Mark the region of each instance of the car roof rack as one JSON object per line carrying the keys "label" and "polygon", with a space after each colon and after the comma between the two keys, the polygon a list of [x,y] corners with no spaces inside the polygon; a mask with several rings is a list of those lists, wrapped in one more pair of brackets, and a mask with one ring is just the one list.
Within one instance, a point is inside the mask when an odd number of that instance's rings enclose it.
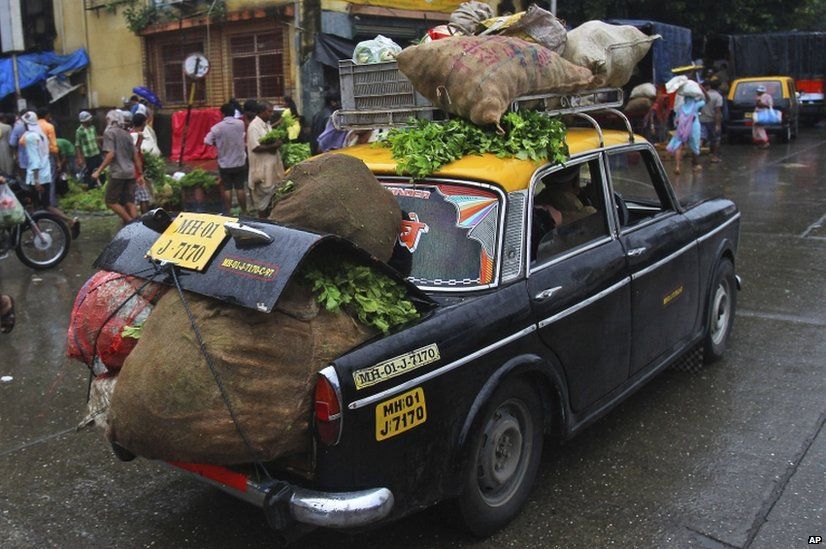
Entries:
{"label": "car roof rack", "polygon": [[[609,113],[618,117],[624,124],[629,136],[629,142],[634,143],[634,133],[630,122],[624,113],[619,110],[624,104],[624,91],[620,88],[602,88],[569,93],[552,93],[520,96],[511,103],[510,110],[515,112],[521,110],[537,110],[550,117],[573,116],[586,120],[597,132],[601,148],[605,145],[602,127],[592,114]],[[336,129],[357,131],[372,130],[384,128],[397,128],[410,127],[410,119],[422,119],[438,121],[446,121],[450,117],[440,107],[433,105],[401,108],[379,109],[336,110],[331,119]],[[450,99],[447,95],[445,99],[449,104]]]}

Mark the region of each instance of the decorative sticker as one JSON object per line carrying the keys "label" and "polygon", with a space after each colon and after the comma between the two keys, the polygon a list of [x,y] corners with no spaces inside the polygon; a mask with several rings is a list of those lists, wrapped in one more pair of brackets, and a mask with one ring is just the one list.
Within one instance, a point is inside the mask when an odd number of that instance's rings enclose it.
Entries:
{"label": "decorative sticker", "polygon": [[681,296],[684,292],[684,285],[681,284],[680,286],[668,294],[663,298],[663,307],[667,306],[676,299]]}
{"label": "decorative sticker", "polygon": [[255,261],[228,256],[223,259],[219,265],[220,269],[225,270],[237,275],[263,281],[271,281],[276,277],[280,266],[260,261]]}
{"label": "decorative sticker", "polygon": [[402,226],[399,238],[399,243],[411,253],[415,252],[418,246],[421,236],[429,232],[429,226],[425,223],[419,221],[418,215],[413,211],[408,214],[411,220],[402,220]]}
{"label": "decorative sticker", "polygon": [[477,241],[481,244],[482,248],[480,256],[480,283],[485,284],[490,283],[493,279],[493,259],[495,250],[499,212],[499,201],[496,195],[487,191],[460,186],[446,185],[439,185],[438,190],[456,209],[457,219],[456,223],[457,227],[468,230],[467,237]]}
{"label": "decorative sticker", "polygon": [[412,390],[378,404],[375,411],[376,421],[375,434],[378,442],[400,434],[426,422],[427,416],[424,392],[420,386]]}
{"label": "decorative sticker", "polygon": [[392,378],[414,370],[437,361],[441,358],[437,344],[432,344],[390,359],[370,367],[358,370],[352,373],[357,390],[372,386]]}

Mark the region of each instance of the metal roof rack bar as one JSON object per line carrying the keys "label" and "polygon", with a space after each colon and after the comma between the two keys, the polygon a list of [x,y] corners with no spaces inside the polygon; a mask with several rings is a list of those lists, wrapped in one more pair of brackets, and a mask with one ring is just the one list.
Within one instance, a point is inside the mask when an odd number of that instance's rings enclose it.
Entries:
{"label": "metal roof rack bar", "polygon": [[[629,142],[634,143],[633,130],[629,120],[619,109],[624,105],[624,91],[619,88],[602,88],[574,93],[553,93],[522,96],[513,101],[510,106],[510,110],[515,112],[521,109],[537,109],[544,114],[551,117],[571,115],[584,119],[597,130],[601,147],[604,143],[603,131],[598,121],[586,113],[607,112],[617,116],[622,120],[629,134]],[[443,112],[438,106],[411,107],[396,109],[374,109],[340,110],[334,112],[332,116],[333,125],[340,130],[368,130],[380,128],[396,128],[409,127],[411,118],[433,120],[435,112]]]}

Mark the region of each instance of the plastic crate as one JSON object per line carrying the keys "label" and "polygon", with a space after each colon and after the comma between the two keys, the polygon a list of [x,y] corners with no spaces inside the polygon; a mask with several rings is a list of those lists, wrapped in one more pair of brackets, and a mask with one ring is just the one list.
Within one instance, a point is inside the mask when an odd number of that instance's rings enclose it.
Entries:
{"label": "plastic crate", "polygon": [[339,110],[333,113],[332,121],[336,128],[342,130],[353,130],[383,128],[400,127],[407,126],[411,118],[430,120],[434,119],[434,111],[429,109],[399,109],[395,110],[353,111]]}
{"label": "plastic crate", "polygon": [[380,63],[359,65],[350,60],[339,60],[339,67],[342,110],[349,111],[393,109],[400,109],[431,106],[431,102],[414,90],[413,86],[406,76],[399,71],[396,60]]}

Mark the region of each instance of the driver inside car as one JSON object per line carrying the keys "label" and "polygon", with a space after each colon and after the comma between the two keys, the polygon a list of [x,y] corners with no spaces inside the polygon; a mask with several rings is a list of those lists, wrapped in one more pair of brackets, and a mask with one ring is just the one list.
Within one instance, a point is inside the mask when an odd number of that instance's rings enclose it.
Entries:
{"label": "driver inside car", "polygon": [[543,179],[539,185],[534,199],[532,237],[532,249],[533,257],[543,256],[544,257],[575,245],[580,238],[577,232],[577,222],[597,213],[597,209],[587,203],[587,198],[582,197],[581,180],[581,171],[584,165],[576,165],[553,173]]}

